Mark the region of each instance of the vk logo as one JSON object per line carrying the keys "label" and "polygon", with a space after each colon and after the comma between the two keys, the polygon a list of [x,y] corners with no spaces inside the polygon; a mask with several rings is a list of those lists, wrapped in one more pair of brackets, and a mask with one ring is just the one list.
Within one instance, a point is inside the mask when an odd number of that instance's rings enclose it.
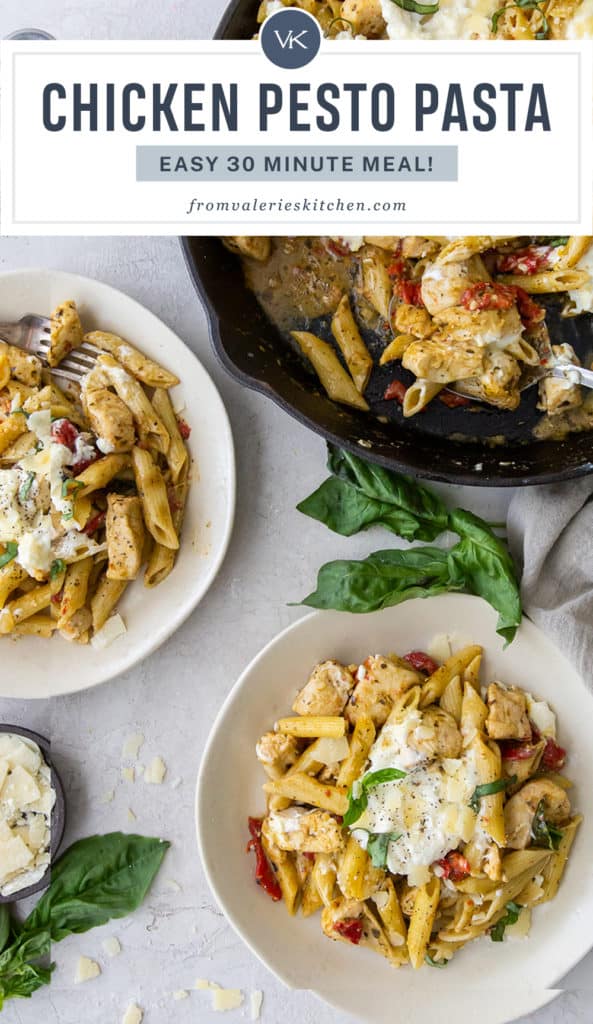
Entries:
{"label": "vk logo", "polygon": [[285,8],[276,12],[267,18],[260,33],[261,46],[268,59],[277,66],[286,69],[296,69],[304,67],[312,61],[319,51],[321,42],[321,30],[318,22],[311,14],[296,8]]}

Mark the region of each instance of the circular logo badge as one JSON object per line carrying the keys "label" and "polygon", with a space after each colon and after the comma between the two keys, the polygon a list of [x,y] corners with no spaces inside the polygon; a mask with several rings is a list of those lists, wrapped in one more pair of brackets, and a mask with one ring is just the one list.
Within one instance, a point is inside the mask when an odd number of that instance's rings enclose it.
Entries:
{"label": "circular logo badge", "polygon": [[319,51],[321,43],[321,29],[317,20],[305,11],[295,8],[285,8],[276,12],[266,19],[260,33],[260,41],[264,53],[273,64],[284,69],[298,69],[306,66],[313,60]]}

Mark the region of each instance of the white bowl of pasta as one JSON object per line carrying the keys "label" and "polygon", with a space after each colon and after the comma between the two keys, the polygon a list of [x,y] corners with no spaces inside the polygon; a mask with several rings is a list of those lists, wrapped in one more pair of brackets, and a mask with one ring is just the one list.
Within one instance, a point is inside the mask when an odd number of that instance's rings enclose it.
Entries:
{"label": "white bowl of pasta", "polygon": [[[593,838],[593,798],[586,782],[593,768],[589,725],[593,699],[558,649],[527,619],[507,650],[495,633],[495,614],[482,599],[448,594],[363,616],[320,611],[304,618],[274,639],[244,672],[220,712],[205,753],[198,782],[196,810],[199,846],[208,881],[229,921],[260,959],[289,987],[308,989],[343,1011],[377,1024],[397,1019],[432,1024],[436,1004],[442,1017],[474,1012],[484,1024],[504,1024],[552,1000],[559,980],[588,952],[592,939],[586,920],[593,911],[593,881],[587,864]],[[431,646],[440,668],[431,675],[388,654],[424,651]],[[259,883],[254,885],[254,862],[244,851],[251,832]]]}
{"label": "white bowl of pasta", "polygon": [[[234,512],[235,479],[232,437],[224,406],[211,379],[191,351],[156,316],[124,294],[100,282],[63,272],[28,270],[0,274],[0,323],[16,322],[28,312],[51,318],[49,369],[38,359],[0,341],[0,501],[0,627],[4,664],[0,693],[4,697],[45,697],[72,692],[100,683],[132,667],[169,637],[197,605],[215,577],[229,542]],[[88,359],[82,380],[72,380],[61,372],[82,359]]]}

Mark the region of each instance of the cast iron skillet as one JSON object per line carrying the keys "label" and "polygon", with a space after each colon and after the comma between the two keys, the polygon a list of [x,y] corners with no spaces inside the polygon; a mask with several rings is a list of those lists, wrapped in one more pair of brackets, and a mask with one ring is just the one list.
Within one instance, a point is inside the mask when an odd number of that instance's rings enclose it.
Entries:
{"label": "cast iron skillet", "polygon": [[[244,281],[240,261],[223,247],[219,239],[194,237],[181,239],[189,272],[208,314],[211,338],[216,354],[229,373],[241,383],[270,397],[293,417],[328,440],[386,466],[436,480],[485,486],[517,486],[575,478],[593,471],[593,431],[571,435],[562,442],[539,442],[532,439],[532,429],[537,420],[537,387],[524,392],[519,409],[511,413],[476,404],[472,409],[449,409],[436,399],[421,415],[405,421],[398,403],[381,399],[387,385],[393,376],[393,367],[375,368],[365,395],[375,417],[332,402],[280,331],[268,319]],[[562,319],[554,299],[547,303],[550,335],[554,343],[569,342],[583,359],[593,355],[593,315]],[[258,0],[233,0],[216,32],[217,38],[251,38],[256,22]],[[310,324],[296,324],[331,340],[327,317]],[[406,384],[414,379],[401,368],[397,373]],[[371,350],[378,344],[371,334],[364,336]]]}

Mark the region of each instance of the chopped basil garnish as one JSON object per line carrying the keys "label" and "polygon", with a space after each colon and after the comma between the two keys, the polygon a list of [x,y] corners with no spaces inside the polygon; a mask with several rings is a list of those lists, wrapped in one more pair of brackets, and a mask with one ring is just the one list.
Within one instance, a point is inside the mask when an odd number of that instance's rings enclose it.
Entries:
{"label": "chopped basil garnish", "polygon": [[432,4],[421,3],[416,0],[392,0],[395,4],[403,10],[418,14],[419,15],[427,15],[436,13],[439,9],[439,0]]}
{"label": "chopped basil garnish", "polygon": [[538,805],[531,826],[531,837],[535,845],[555,851],[559,848],[563,835],[563,831],[545,819],[545,803],[542,799]]}
{"label": "chopped basil garnish", "polygon": [[448,964],[448,960],[437,960],[432,957],[427,953],[425,956],[425,961],[428,965],[432,967],[441,969],[445,968]]}
{"label": "chopped basil garnish", "polygon": [[483,797],[494,795],[505,790],[509,786],[514,785],[517,781],[517,776],[515,775],[507,779],[499,779],[492,782],[483,784],[476,787],[469,803],[470,808],[477,814],[480,809],[480,802]]}
{"label": "chopped basil garnish", "polygon": [[68,478],[63,481],[61,493],[62,497],[74,497],[78,491],[85,486],[83,482],[75,480],[72,478]]}
{"label": "chopped basil garnish", "polygon": [[549,245],[554,248],[555,248],[567,245],[568,241],[568,237],[561,237],[550,240]]}
{"label": "chopped basil garnish", "polygon": [[50,573],[50,579],[52,582],[66,570],[66,564],[63,560],[58,558],[53,561],[51,566]]}
{"label": "chopped basil garnish", "polygon": [[32,484],[35,478],[35,472],[29,472],[27,477],[19,489],[18,496],[20,502],[25,502],[31,490]]}
{"label": "chopped basil garnish", "polygon": [[18,408],[11,409],[10,412],[11,415],[20,414],[27,416],[27,414],[23,408],[21,407],[16,407]]}
{"label": "chopped basil garnish", "polygon": [[402,834],[397,832],[390,832],[386,833],[370,833],[367,845],[367,852],[371,859],[372,865],[377,868],[386,868],[389,843],[400,839]]}
{"label": "chopped basil garnish", "polygon": [[518,920],[523,907],[513,901],[509,901],[505,907],[507,913],[494,925],[490,931],[490,936],[492,941],[499,942],[503,941],[504,934],[507,926],[515,924]]}
{"label": "chopped basil garnish", "polygon": [[546,39],[549,33],[549,24],[545,14],[541,6],[545,0],[517,0],[517,2],[509,4],[498,9],[492,16],[492,22],[491,24],[492,34],[496,34],[500,18],[508,11],[514,9],[520,9],[540,12],[542,20],[542,25],[540,30],[535,34],[535,38],[539,40]]}
{"label": "chopped basil garnish", "polygon": [[361,816],[368,806],[368,790],[384,783],[397,780],[405,777],[407,773],[397,769],[387,768],[368,773],[361,780],[354,783],[348,794],[349,806],[343,818],[343,826],[350,826]]}
{"label": "chopped basil garnish", "polygon": [[18,547],[17,543],[11,541],[6,544],[4,553],[0,557],[0,568],[1,568],[10,563],[18,555]]}

